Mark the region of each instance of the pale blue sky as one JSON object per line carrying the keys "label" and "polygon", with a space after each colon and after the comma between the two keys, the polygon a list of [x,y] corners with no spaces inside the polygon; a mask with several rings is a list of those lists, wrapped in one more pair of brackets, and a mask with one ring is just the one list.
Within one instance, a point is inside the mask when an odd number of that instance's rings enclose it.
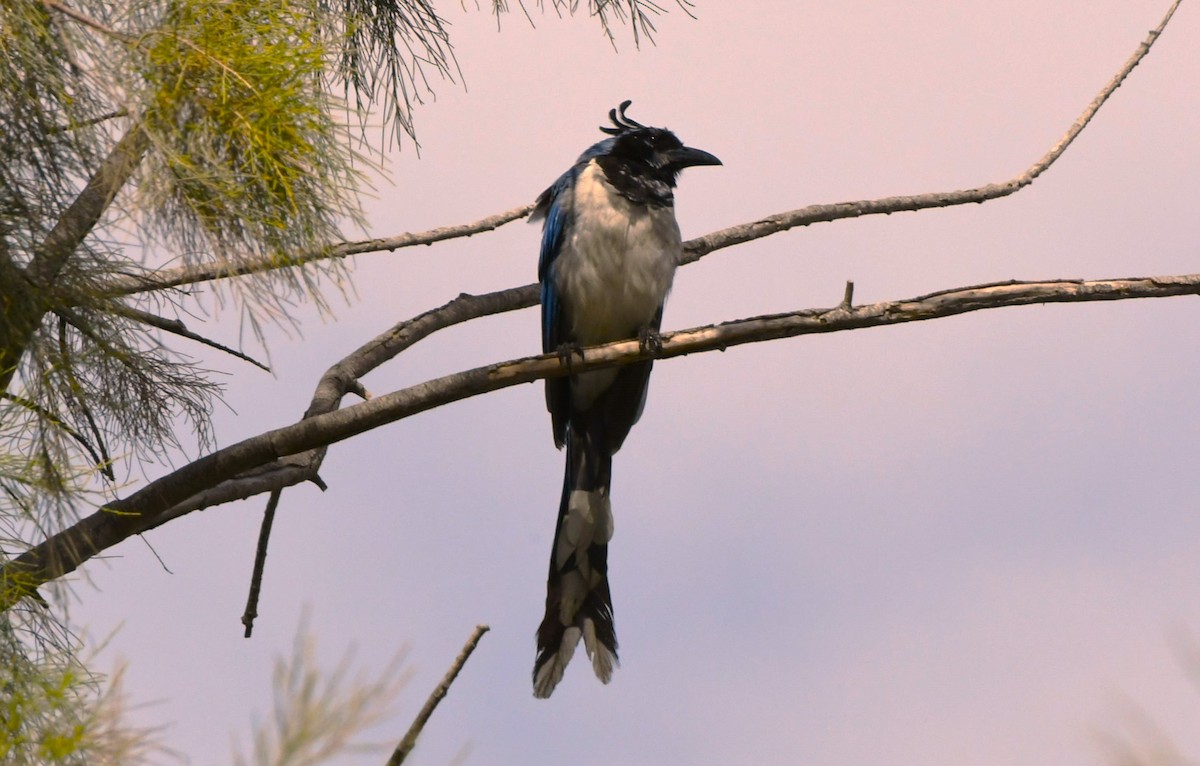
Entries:
{"label": "pale blue sky", "polygon": [[[128,683],[146,723],[172,722],[165,738],[199,765],[227,763],[231,738],[269,710],[271,659],[288,651],[303,610],[330,663],[351,645],[363,667],[382,667],[405,644],[416,678],[385,738],[397,740],[476,622],[493,627],[427,728],[412,763],[447,764],[467,748],[469,764],[1095,764],[1104,756],[1096,733],[1124,731],[1140,708],[1194,756],[1200,755],[1200,693],[1187,682],[1175,644],[1187,633],[1200,648],[1200,513],[1195,490],[1200,440],[1200,303],[1182,299],[1008,309],[925,323],[763,344],[658,364],[645,416],[615,460],[610,567],[623,666],[606,688],[577,660],[550,701],[533,700],[529,678],[562,470],[538,385],[510,389],[424,414],[332,448],[322,472],[330,491],[301,486],[283,494],[254,639],[242,639],[240,621],[263,499],[192,515],[148,536],[173,575],[136,539],[87,569],[101,590],[81,585],[77,616],[100,634],[124,622],[106,655],[129,658]],[[609,108],[631,97],[631,115],[722,157],[725,166],[685,172],[676,198],[685,238],[807,204],[971,187],[1013,177],[1049,149],[1166,11],[1162,1],[731,3],[697,0],[696,21],[675,10],[659,21],[658,47],[611,49],[590,19],[508,16],[499,34],[488,15],[445,4],[467,89],[446,83],[415,114],[423,151],[400,153],[368,205],[370,237],[465,222],[530,201],[594,140]],[[836,304],[849,278],[861,303],[994,280],[1194,273],[1197,269],[1196,179],[1200,177],[1200,12],[1186,2],[1158,45],[1064,157],[1028,190],[984,205],[823,224],[714,254],[680,272],[663,326],[669,330],[775,311]],[[535,277],[538,229],[518,222],[491,234],[417,250],[359,256],[353,266],[357,298],[330,320],[302,308],[303,336],[272,338],[275,377],[213,358],[231,377],[217,432],[223,445],[296,419],[327,365],[392,323],[467,293],[526,283]],[[538,315],[530,309],[427,339],[364,381],[377,394],[466,367],[537,351]],[[208,334],[236,341],[234,316],[218,314]]]}

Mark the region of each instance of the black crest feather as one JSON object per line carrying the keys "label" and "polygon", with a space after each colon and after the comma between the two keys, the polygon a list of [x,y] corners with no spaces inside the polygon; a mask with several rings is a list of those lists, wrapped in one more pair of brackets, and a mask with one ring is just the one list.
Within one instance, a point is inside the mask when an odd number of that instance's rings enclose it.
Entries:
{"label": "black crest feather", "polygon": [[632,104],[631,100],[624,100],[617,108],[610,110],[609,117],[615,127],[611,127],[601,126],[599,129],[604,133],[615,136],[627,132],[647,127],[633,120],[626,115],[626,109]]}

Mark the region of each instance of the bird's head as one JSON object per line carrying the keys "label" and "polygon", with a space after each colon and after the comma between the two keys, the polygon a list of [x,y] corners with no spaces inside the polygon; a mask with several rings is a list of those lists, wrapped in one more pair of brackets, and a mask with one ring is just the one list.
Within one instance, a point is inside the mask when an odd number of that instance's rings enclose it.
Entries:
{"label": "bird's head", "polygon": [[655,206],[668,206],[674,203],[673,191],[679,174],[684,168],[700,165],[722,165],[721,160],[706,151],[686,146],[669,129],[644,126],[625,115],[631,101],[627,100],[608,113],[613,126],[599,128],[610,137],[591,146],[578,157],[574,166],[539,196],[529,220],[533,222],[546,219],[556,199],[572,187],[585,167],[594,162],[602,171],[608,183],[620,194],[634,203]]}
{"label": "bird's head", "polygon": [[632,102],[627,100],[608,113],[614,127],[600,127],[601,132],[609,134],[612,138],[602,143],[605,147],[604,155],[627,166],[630,172],[648,176],[670,187],[674,187],[678,173],[688,167],[702,165],[722,165],[721,161],[711,153],[684,145],[674,133],[668,129],[644,126],[628,117],[625,112]]}

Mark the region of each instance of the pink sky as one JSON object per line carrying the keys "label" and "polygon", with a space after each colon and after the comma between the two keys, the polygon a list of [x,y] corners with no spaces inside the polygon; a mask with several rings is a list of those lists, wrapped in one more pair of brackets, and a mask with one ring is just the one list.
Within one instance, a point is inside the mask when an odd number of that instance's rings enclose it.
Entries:
{"label": "pink sky", "polygon": [[[167,574],[141,541],[125,542],[106,565],[91,565],[75,616],[102,634],[123,624],[106,655],[131,659],[128,681],[146,723],[172,722],[165,739],[197,764],[227,764],[231,739],[269,711],[271,660],[288,652],[303,610],[330,665],[351,645],[362,667],[382,667],[404,645],[416,678],[383,740],[397,740],[476,622],[493,626],[426,730],[412,762],[499,764],[1096,764],[1106,757],[1099,734],[1128,733],[1144,713],[1193,757],[1200,757],[1200,692],[1188,682],[1178,646],[1200,651],[1200,510],[1195,491],[1200,440],[1200,303],[1178,299],[1007,309],[912,325],[796,339],[659,363],[644,417],[615,461],[610,566],[623,665],[606,688],[577,660],[551,701],[533,700],[529,678],[562,470],[538,385],[511,389],[430,412],[332,448],[322,473],[331,490],[300,487],[283,494],[254,639],[242,639],[240,621],[263,500],[198,513],[147,536],[174,574]],[[685,238],[808,204],[972,187],[1017,175],[1052,145],[1164,14],[1167,2],[723,3],[697,0],[695,21],[675,9],[660,20],[656,46],[613,52],[591,19],[509,15],[498,34],[489,15],[445,4],[467,89],[444,82],[416,115],[422,154],[405,148],[369,203],[369,237],[465,222],[530,201],[594,139],[608,109],[628,97],[635,120],[669,127],[726,164],[684,173],[676,199]],[[1196,179],[1200,178],[1200,12],[1186,2],[1152,52],[1054,168],[1020,194],[987,204],[817,225],[714,254],[679,273],[664,329],[837,303],[849,278],[861,303],[1001,279],[1096,278],[1197,272]],[[303,335],[271,339],[275,378],[220,357],[211,364],[233,372],[217,431],[223,445],[296,419],[325,367],[387,326],[456,296],[527,283],[535,277],[538,229],[518,222],[486,236],[355,260],[356,298],[331,321],[302,307]],[[377,394],[454,370],[538,351],[538,316],[530,309],[429,338],[363,382]],[[236,342],[238,325],[226,311],[208,334]]]}

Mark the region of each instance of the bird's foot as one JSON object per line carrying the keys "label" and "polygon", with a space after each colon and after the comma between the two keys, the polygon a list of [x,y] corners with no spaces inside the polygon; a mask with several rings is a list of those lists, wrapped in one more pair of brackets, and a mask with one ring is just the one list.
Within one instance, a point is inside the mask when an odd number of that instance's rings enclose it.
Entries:
{"label": "bird's foot", "polygon": [[583,348],[577,343],[563,343],[557,348],[556,352],[559,357],[567,367],[569,372],[572,367],[572,357],[577,355],[582,362],[585,358]]}
{"label": "bird's foot", "polygon": [[661,335],[658,330],[651,327],[645,327],[639,330],[638,337],[639,349],[644,352],[648,352],[656,354],[660,352],[663,347],[663,343]]}

